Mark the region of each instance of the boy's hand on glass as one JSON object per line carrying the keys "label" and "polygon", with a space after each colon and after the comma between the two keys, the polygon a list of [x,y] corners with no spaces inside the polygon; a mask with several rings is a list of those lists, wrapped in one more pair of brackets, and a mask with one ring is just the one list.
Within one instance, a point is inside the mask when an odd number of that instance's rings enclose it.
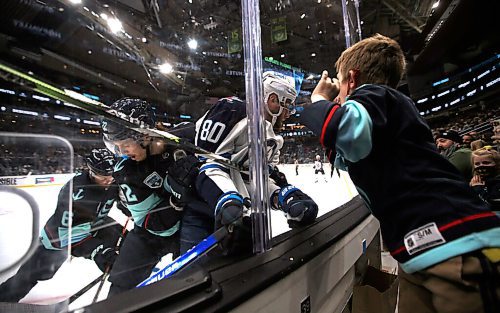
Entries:
{"label": "boy's hand on glass", "polygon": [[314,102],[322,100],[334,101],[338,94],[340,90],[340,86],[339,82],[336,78],[332,78],[328,77],[328,71],[324,70],[322,73],[320,80],[314,90],[311,96],[311,101]]}

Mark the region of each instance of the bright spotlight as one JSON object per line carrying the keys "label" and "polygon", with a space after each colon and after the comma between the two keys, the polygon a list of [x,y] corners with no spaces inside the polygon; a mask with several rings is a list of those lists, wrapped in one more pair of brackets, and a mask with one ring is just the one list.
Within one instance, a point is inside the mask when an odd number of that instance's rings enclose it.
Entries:
{"label": "bright spotlight", "polygon": [[197,40],[193,39],[190,39],[187,44],[188,44],[188,47],[193,50],[196,50],[198,45],[198,44]]}
{"label": "bright spotlight", "polygon": [[158,66],[159,70],[162,74],[168,74],[172,72],[173,70],[173,68],[171,64],[167,63],[164,63]]}
{"label": "bright spotlight", "polygon": [[79,0],[69,0],[69,2],[71,2],[73,4],[79,4],[83,1]]}
{"label": "bright spotlight", "polygon": [[111,31],[111,32],[116,33],[123,31],[123,26],[121,22],[116,18],[108,18],[107,21],[108,26]]}
{"label": "bright spotlight", "polygon": [[434,9],[438,7],[439,3],[439,1],[437,1],[432,5],[432,9]]}

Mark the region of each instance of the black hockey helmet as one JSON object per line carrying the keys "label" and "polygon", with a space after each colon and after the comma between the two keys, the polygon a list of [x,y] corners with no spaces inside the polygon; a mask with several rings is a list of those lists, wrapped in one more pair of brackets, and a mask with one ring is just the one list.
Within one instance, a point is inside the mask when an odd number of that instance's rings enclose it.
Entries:
{"label": "black hockey helmet", "polygon": [[[114,102],[111,106],[108,112],[122,119],[132,123],[141,128],[155,128],[156,116],[154,111],[149,103],[143,100],[135,98],[123,98]],[[136,138],[142,135],[124,126],[107,119],[102,119],[101,125],[105,141],[114,141],[123,140],[129,138]]]}
{"label": "black hockey helmet", "polygon": [[94,148],[91,152],[86,158],[86,163],[92,173],[102,176],[111,176],[113,172],[115,163],[115,159],[112,153],[107,150],[108,149],[102,148]]}

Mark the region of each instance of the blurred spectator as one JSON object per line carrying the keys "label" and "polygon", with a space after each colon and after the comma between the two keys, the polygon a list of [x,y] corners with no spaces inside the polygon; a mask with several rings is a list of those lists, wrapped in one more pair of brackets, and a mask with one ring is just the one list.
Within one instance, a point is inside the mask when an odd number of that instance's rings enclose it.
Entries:
{"label": "blurred spectator", "polygon": [[453,130],[447,130],[449,131],[442,132],[436,136],[436,144],[441,154],[449,160],[460,172],[466,181],[470,181],[472,176],[471,152],[470,148],[462,147],[461,144],[461,138],[457,132]]}
{"label": "blurred spectator", "polygon": [[500,211],[500,153],[496,151],[490,146],[486,146],[477,150],[472,153],[472,163],[474,167],[474,175],[470,182],[470,185],[483,201],[484,201],[490,205],[492,210],[497,212],[497,215]]}
{"label": "blurred spectator", "polygon": [[471,146],[470,147],[471,143],[476,139],[474,137],[469,134],[471,133],[468,133],[462,136],[462,144],[465,148],[466,147],[470,148]]}
{"label": "blurred spectator", "polygon": [[486,142],[482,141],[484,140],[478,139],[480,140],[476,140],[471,143],[471,150],[473,151],[478,150],[478,149],[483,147],[486,146]]}

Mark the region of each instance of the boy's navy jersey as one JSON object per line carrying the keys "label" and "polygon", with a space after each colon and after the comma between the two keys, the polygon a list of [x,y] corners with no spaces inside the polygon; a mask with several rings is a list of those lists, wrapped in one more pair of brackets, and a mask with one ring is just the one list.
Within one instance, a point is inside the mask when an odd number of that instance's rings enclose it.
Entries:
{"label": "boy's navy jersey", "polygon": [[170,236],[178,230],[179,226],[180,212],[175,210],[170,206],[169,201],[170,194],[164,188],[164,181],[168,171],[168,167],[173,163],[173,156],[168,152],[161,154],[148,156],[146,160],[138,162],[128,158],[123,158],[116,163],[113,175],[116,182],[120,187],[125,205],[130,212],[136,225],[144,228],[155,235],[164,236]]}
{"label": "boy's navy jersey", "polygon": [[[68,229],[71,220],[71,243],[72,247],[83,244],[95,247],[100,244],[96,241],[101,239],[93,237],[92,233],[96,227],[103,223],[114,203],[118,198],[118,187],[115,183],[108,186],[101,186],[92,181],[87,170],[75,175],[72,179],[73,189],[71,193],[71,181],[67,182],[63,187],[59,193],[57,206],[55,212],[50,218],[42,230],[41,234],[41,238],[44,248],[58,250],[68,246]],[[68,201],[72,201],[72,212],[69,211],[70,206]]]}
{"label": "boy's navy jersey", "polygon": [[320,137],[320,141],[328,150],[330,160],[336,167],[347,170],[359,192],[380,222],[383,237],[393,256],[401,263],[404,270],[409,273],[423,269],[455,256],[483,248],[500,246],[500,221],[472,191],[455,167],[438,153],[430,129],[419,113],[412,100],[396,90],[381,85],[363,85],[355,90],[342,106],[326,101],[319,101],[306,108],[301,116],[302,122]]}

